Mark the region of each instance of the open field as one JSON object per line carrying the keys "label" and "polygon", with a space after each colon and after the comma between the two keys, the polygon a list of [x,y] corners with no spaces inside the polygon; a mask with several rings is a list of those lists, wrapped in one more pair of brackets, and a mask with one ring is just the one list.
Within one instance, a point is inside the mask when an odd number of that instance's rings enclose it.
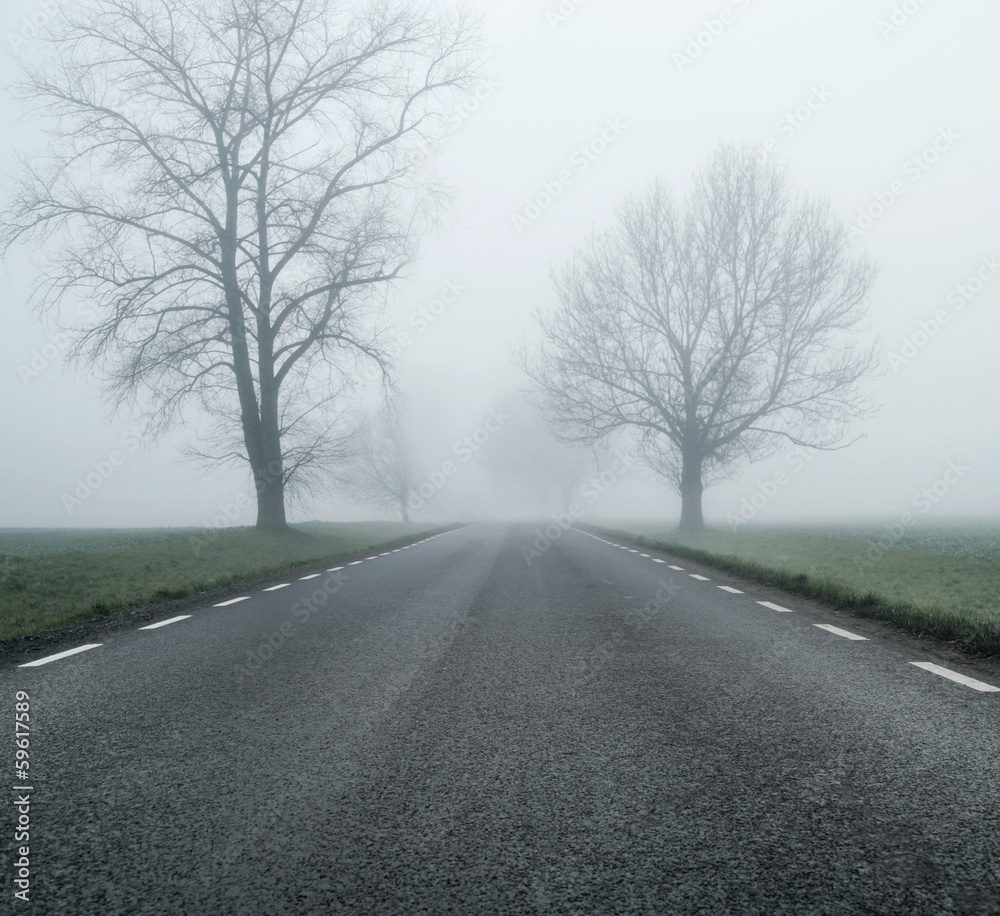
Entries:
{"label": "open field", "polygon": [[750,579],[774,585],[845,608],[857,614],[891,621],[914,633],[952,641],[977,654],[1000,655],[1000,523],[936,524],[893,532],[884,525],[754,526],[737,531],[711,530],[695,535],[684,535],[662,523],[633,521],[602,522],[602,528],[730,571]]}
{"label": "open field", "polygon": [[296,526],[291,536],[268,535],[249,528],[223,529],[104,529],[98,530],[0,529],[0,640],[33,633],[219,587],[338,556],[358,552],[430,530],[433,526],[387,522],[311,523]]}

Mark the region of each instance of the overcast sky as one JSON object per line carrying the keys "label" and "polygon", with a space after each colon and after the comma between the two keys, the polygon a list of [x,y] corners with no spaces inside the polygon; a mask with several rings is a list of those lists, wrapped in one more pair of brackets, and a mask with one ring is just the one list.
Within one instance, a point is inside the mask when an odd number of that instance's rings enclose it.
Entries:
{"label": "overcast sky", "polygon": [[[927,517],[1000,514],[1000,417],[998,413],[1000,316],[1000,179],[997,174],[1000,7],[994,0],[927,0],[919,2],[768,0],[656,3],[633,0],[479,0],[493,54],[484,67],[482,82],[451,119],[462,126],[439,148],[438,172],[459,189],[454,222],[426,241],[419,261],[397,292],[390,319],[402,328],[445,291],[451,300],[400,353],[401,379],[422,435],[422,459],[431,471],[524,381],[510,361],[510,347],[533,334],[531,311],[553,304],[550,276],[592,232],[612,225],[615,207],[658,177],[682,193],[721,139],[754,145],[788,167],[797,189],[830,200],[835,211],[860,228],[856,244],[881,266],[871,301],[871,331],[884,341],[883,375],[870,383],[879,413],[856,424],[854,446],[801,461],[784,451],[705,493],[706,518],[720,523],[760,492],[754,522],[852,516],[896,518],[951,468],[946,494],[940,487]],[[183,430],[151,445],[132,444],[136,421],[124,414],[112,419],[94,378],[64,371],[50,332],[24,308],[32,276],[18,257],[6,264],[0,360],[3,376],[0,526],[201,525],[250,492],[241,474],[208,473],[179,459]],[[616,485],[597,507],[601,514],[677,519],[680,500],[664,485],[654,486],[639,475]],[[436,511],[483,513],[496,503],[470,464],[469,472]],[[70,514],[62,499],[117,449],[125,461]],[[331,497],[295,510],[295,518],[353,519],[370,513]],[[12,1],[5,6],[7,45],[32,16],[44,28],[43,4]],[[9,132],[4,157],[37,143],[36,127],[22,123]],[[528,206],[566,170],[573,178],[547,206]],[[2,57],[4,84],[18,76],[10,53]],[[17,108],[4,96],[2,116],[12,122]],[[251,510],[236,521],[252,525]]]}

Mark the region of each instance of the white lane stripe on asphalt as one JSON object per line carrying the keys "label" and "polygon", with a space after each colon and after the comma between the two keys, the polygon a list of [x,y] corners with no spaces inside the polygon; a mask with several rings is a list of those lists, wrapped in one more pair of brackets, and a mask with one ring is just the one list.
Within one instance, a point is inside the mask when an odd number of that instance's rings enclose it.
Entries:
{"label": "white lane stripe on asphalt", "polygon": [[653,562],[657,563],[664,564],[667,562],[665,560],[653,558]]}
{"label": "white lane stripe on asphalt", "polygon": [[318,577],[322,574],[317,573],[316,574],[312,574],[305,576],[299,578],[300,581],[310,580]]}
{"label": "white lane stripe on asphalt", "polygon": [[1000,688],[972,678],[930,662],[910,662],[915,666],[981,692],[1000,692]]}
{"label": "white lane stripe on asphalt", "polygon": [[287,587],[289,587],[290,583],[284,583],[273,586],[262,590],[267,592],[274,591]]}
{"label": "white lane stripe on asphalt", "polygon": [[719,589],[727,592],[733,594],[744,594],[744,592],[735,588],[728,586],[718,586]]}
{"label": "white lane stripe on asphalt", "polygon": [[779,612],[786,612],[788,613],[793,612],[792,610],[770,602],[762,601],[756,602],[760,605]]}
{"label": "white lane stripe on asphalt", "polygon": [[364,562],[363,560],[358,560],[360,561],[354,561],[346,565],[349,565],[347,566],[354,565],[358,565]]}
{"label": "white lane stripe on asphalt", "polygon": [[85,645],[68,650],[27,663],[22,664],[17,667],[34,667],[46,664],[98,647],[103,644],[87,644]]}
{"label": "white lane stripe on asphalt", "polygon": [[816,627],[850,640],[859,641],[867,641],[868,638],[837,627],[832,625],[824,624],[815,624]]}
{"label": "white lane stripe on asphalt", "polygon": [[343,566],[339,566],[327,570],[327,572],[331,572],[338,571],[344,568]]}
{"label": "white lane stripe on asphalt", "polygon": [[244,596],[232,599],[227,601],[213,605],[215,607],[224,607],[228,606],[247,600],[249,600],[249,596]]}
{"label": "white lane stripe on asphalt", "polygon": [[701,581],[709,581],[708,577],[706,577],[696,574],[689,574],[689,577],[694,578]]}
{"label": "white lane stripe on asphalt", "polygon": [[170,624],[178,622],[182,620],[189,619],[191,615],[182,615],[147,626],[138,628],[141,630],[151,630],[166,626]]}
{"label": "white lane stripe on asphalt", "polygon": [[684,569],[685,568],[674,565],[670,565],[669,568],[678,571],[684,571]]}
{"label": "white lane stripe on asphalt", "polygon": [[375,555],[365,558],[367,560],[373,560],[379,557],[377,556],[379,555]]}

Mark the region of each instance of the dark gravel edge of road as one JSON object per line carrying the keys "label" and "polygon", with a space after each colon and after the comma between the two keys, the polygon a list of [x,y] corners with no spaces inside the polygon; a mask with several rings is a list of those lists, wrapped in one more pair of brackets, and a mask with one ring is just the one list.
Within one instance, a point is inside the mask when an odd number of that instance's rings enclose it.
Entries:
{"label": "dark gravel edge of road", "polygon": [[268,575],[257,576],[220,588],[202,591],[188,596],[147,605],[29,635],[0,641],[0,665],[17,664],[87,642],[97,641],[110,635],[183,613],[190,609],[221,601],[248,591],[255,592],[290,577],[325,569],[330,561],[347,561],[363,557],[375,549],[399,548],[438,534],[464,527],[466,523],[455,523],[389,541],[370,544],[362,550],[341,554],[333,554],[321,560]]}
{"label": "dark gravel edge of road", "polygon": [[918,635],[893,622],[856,613],[849,608],[823,602],[811,597],[781,589],[766,581],[750,578],[711,564],[707,559],[695,560],[688,557],[672,554],[645,538],[632,536],[618,530],[588,523],[575,524],[582,531],[614,539],[669,559],[700,574],[712,573],[716,577],[723,575],[728,582],[760,594],[763,599],[786,605],[793,600],[799,608],[843,626],[847,626],[865,635],[890,641],[914,651],[928,653],[950,662],[963,665],[1000,680],[1000,657],[979,655],[969,651],[958,641],[949,641],[926,635]]}

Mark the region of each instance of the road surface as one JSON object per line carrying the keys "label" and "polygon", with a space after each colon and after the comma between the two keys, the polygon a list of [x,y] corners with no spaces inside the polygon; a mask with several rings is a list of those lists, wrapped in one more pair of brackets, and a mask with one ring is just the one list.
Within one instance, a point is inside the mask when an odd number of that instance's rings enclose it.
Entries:
{"label": "road surface", "polygon": [[[215,600],[155,629],[128,629],[102,637],[98,646],[31,667],[7,664],[0,671],[9,731],[6,759],[11,788],[4,834],[5,911],[41,914],[686,914],[1000,914],[1000,695],[987,677],[833,617],[806,603],[667,556],[636,551],[578,530],[486,522],[453,530],[398,551],[350,559]],[[15,771],[16,692],[27,696],[27,770]],[[21,859],[14,828],[27,819],[26,903],[13,897]]]}

